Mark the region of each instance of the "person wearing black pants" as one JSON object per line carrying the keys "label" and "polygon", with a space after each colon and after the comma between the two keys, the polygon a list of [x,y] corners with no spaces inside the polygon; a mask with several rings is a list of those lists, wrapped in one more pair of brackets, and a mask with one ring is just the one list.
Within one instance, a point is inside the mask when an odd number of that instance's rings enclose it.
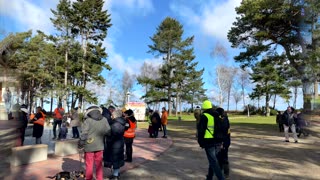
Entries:
{"label": "person wearing black pants", "polygon": [[134,116],[133,111],[130,109],[124,112],[124,114],[127,122],[126,125],[126,130],[124,134],[124,138],[126,150],[126,157],[125,161],[128,162],[132,162],[133,147],[132,149],[132,147],[134,138],[135,138],[136,120]]}
{"label": "person wearing black pants", "polygon": [[159,112],[157,109],[152,115],[151,122],[152,120],[152,125],[154,132],[154,138],[158,138],[158,132],[159,128],[161,125],[161,119],[159,113]]}

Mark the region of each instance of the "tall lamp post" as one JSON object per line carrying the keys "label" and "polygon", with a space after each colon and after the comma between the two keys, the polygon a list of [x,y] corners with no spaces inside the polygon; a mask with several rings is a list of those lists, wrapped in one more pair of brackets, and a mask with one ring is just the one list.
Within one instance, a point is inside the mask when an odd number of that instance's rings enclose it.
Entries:
{"label": "tall lamp post", "polygon": [[129,102],[130,94],[129,90],[126,94],[126,104],[130,103]]}

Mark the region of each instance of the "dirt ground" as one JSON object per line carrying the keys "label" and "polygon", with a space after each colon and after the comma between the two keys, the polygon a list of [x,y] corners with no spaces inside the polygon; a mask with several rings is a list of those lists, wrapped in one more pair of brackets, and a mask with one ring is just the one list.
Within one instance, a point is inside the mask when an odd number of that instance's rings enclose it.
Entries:
{"label": "dirt ground", "polygon": [[[276,125],[263,125],[255,126],[242,124],[232,125],[232,143],[229,152],[229,158],[231,171],[230,174],[230,179],[241,180],[260,179],[295,180],[316,180],[320,179],[320,145],[319,136],[315,136],[301,137],[298,144],[293,143],[293,139],[290,137],[291,143],[284,142],[284,134],[277,131]],[[149,179],[156,180],[179,179],[183,180],[192,179],[205,179],[205,175],[207,174],[208,162],[206,158],[204,150],[199,147],[195,138],[195,126],[194,122],[189,121],[187,122],[172,122],[168,125],[169,135],[173,140],[173,146],[153,161],[149,161],[134,169],[125,172],[121,174],[121,179]]]}

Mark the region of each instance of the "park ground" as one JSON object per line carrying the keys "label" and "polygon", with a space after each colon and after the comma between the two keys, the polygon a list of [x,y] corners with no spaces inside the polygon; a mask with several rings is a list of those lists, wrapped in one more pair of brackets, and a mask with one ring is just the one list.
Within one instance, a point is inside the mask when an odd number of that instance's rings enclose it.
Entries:
{"label": "park ground", "polygon": [[[263,179],[286,180],[320,180],[320,123],[313,123],[312,127],[312,135],[306,137],[302,136],[297,144],[293,142],[292,137],[290,143],[284,142],[284,134],[279,132],[275,121],[275,117],[264,117],[254,116],[250,117],[240,116],[230,116],[232,142],[229,151],[230,171],[230,179],[235,180],[248,180],[252,179],[257,180]],[[121,179],[136,180],[144,179],[149,180],[165,180],[170,179],[175,180],[204,179],[207,173],[208,163],[204,150],[198,146],[195,136],[196,131],[195,124],[195,120],[191,117],[189,121],[187,117],[182,117],[181,122],[176,118],[169,119],[168,126],[169,139],[151,139],[147,137],[147,122],[138,122],[138,137],[134,143],[134,153],[136,157],[133,164],[126,165],[121,172]],[[32,164],[15,169],[11,171],[9,179],[19,179],[22,177],[30,177],[26,179],[40,180],[39,177],[46,177],[62,170],[69,170],[79,166],[79,156],[76,155],[59,159],[51,158],[50,160]],[[41,166],[42,171],[38,171]]]}
{"label": "park ground", "polygon": [[[232,143],[229,152],[229,158],[231,171],[230,174],[230,179],[239,180],[258,179],[271,179],[284,180],[288,179],[307,180],[313,180],[320,179],[320,153],[319,128],[314,128],[313,135],[306,137],[302,136],[296,145],[290,137],[291,143],[284,142],[284,134],[279,132],[275,123],[275,117],[264,118],[260,117],[230,117],[232,137]],[[180,121],[172,120],[168,123],[169,135],[173,141],[172,146],[154,160],[148,161],[136,168],[126,171],[121,175],[121,179],[151,179],[155,180],[166,179],[179,179],[183,180],[192,179],[204,179],[207,172],[208,163],[203,149],[198,146],[195,136],[195,124],[194,120],[184,120]],[[146,127],[146,124],[140,122],[140,128]],[[312,125],[319,127],[319,123]]]}

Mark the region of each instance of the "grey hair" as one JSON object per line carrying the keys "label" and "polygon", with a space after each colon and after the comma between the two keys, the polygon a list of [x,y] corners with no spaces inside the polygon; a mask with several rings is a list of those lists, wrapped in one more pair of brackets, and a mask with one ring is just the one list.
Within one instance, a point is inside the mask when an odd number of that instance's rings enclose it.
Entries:
{"label": "grey hair", "polygon": [[114,119],[120,117],[122,117],[122,111],[120,109],[116,109],[112,114],[112,115]]}

